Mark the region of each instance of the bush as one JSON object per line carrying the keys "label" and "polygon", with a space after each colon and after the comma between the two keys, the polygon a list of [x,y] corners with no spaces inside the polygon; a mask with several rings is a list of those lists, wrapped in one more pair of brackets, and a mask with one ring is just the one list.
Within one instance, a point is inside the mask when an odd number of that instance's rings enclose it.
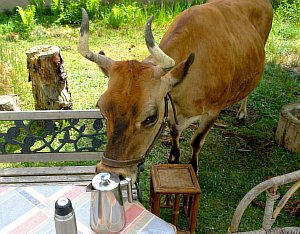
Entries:
{"label": "bush", "polygon": [[25,10],[22,7],[18,6],[17,7],[17,11],[18,13],[21,17],[22,23],[24,27],[19,29],[21,29],[21,34],[23,34],[25,33],[26,35],[30,33],[33,29],[35,25],[36,20],[35,18],[35,14],[36,10],[35,6],[29,4]]}
{"label": "bush", "polygon": [[99,17],[100,13],[100,1],[98,0],[80,0],[76,1],[68,0],[53,0],[51,4],[51,11],[53,15],[57,17],[56,21],[54,22],[61,24],[79,24],[81,21],[81,8],[85,8],[89,14],[90,19],[94,18]]}
{"label": "bush", "polygon": [[300,19],[300,10],[299,12],[300,6],[300,1],[298,0],[289,1],[287,0],[282,0],[277,9],[276,10],[276,14],[280,16],[282,19],[283,20],[287,22],[298,23],[299,25]]}
{"label": "bush", "polygon": [[85,8],[89,14],[92,20],[93,17],[94,18],[98,18],[100,14],[100,1],[98,0],[84,0],[83,2],[85,6]]}
{"label": "bush", "polygon": [[80,2],[71,2],[68,4],[64,4],[64,6],[61,13],[60,13],[59,17],[56,21],[56,23],[67,24],[79,24],[81,21],[81,13],[82,3]]}
{"label": "bush", "polygon": [[30,0],[30,4],[34,6],[36,10],[37,15],[42,15],[44,10],[44,8],[45,0]]}
{"label": "bush", "polygon": [[141,15],[141,8],[138,7],[137,3],[132,3],[132,5],[119,4],[115,4],[112,8],[110,12],[107,13],[102,15],[103,18],[106,25],[113,28],[118,28],[123,25],[125,25],[138,19]]}
{"label": "bush", "polygon": [[52,12],[54,16],[58,16],[63,12],[64,8],[63,0],[52,0],[51,5],[51,12]]}

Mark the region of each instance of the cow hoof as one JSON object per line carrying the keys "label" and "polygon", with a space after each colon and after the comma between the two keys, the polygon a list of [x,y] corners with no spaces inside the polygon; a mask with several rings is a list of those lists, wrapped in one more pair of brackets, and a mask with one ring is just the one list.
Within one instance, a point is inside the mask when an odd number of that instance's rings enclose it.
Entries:
{"label": "cow hoof", "polygon": [[243,113],[245,112],[241,112],[237,114],[236,118],[238,122],[238,123],[243,124],[245,124],[248,118],[247,114]]}
{"label": "cow hoof", "polygon": [[179,164],[180,163],[179,160],[177,160],[173,155],[168,158],[168,163],[171,164]]}

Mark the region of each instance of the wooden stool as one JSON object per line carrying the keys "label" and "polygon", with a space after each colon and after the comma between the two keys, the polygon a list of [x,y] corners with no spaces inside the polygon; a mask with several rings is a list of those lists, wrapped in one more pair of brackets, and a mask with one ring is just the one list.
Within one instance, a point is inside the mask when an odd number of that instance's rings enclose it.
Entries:
{"label": "wooden stool", "polygon": [[[160,208],[173,208],[172,217],[172,222],[178,229],[178,224],[179,208],[183,207],[187,218],[188,232],[195,233],[196,226],[196,222],[200,199],[201,192],[198,180],[193,169],[191,165],[187,164],[165,164],[161,165],[153,165],[151,168],[150,191],[150,210],[154,215],[160,216]],[[161,204],[161,199],[162,195],[165,195],[165,204]],[[180,200],[181,196],[183,201],[182,205],[180,205]],[[171,198],[175,198],[172,205]]]}

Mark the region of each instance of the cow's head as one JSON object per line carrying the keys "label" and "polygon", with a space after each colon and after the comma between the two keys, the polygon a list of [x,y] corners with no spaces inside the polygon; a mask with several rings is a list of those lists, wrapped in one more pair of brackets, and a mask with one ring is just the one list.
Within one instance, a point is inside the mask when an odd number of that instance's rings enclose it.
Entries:
{"label": "cow's head", "polygon": [[186,60],[175,65],[175,61],[167,55],[156,45],[151,32],[151,24],[153,17],[150,17],[147,23],[145,31],[146,41],[147,46],[152,56],[142,62],[134,60],[126,61],[115,61],[107,57],[102,53],[94,53],[89,50],[88,41],[89,34],[88,17],[87,13],[83,9],[83,20],[80,31],[78,47],[79,52],[86,58],[98,64],[102,71],[109,77],[108,88],[101,96],[98,103],[101,113],[106,120],[107,132],[107,142],[105,151],[105,155],[102,160],[97,166],[97,172],[106,171],[116,173],[124,177],[130,175],[135,182],[137,171],[137,165],[142,162],[148,149],[154,140],[159,131],[163,121],[165,112],[165,105],[164,98],[170,90],[184,79],[194,59],[193,53]]}

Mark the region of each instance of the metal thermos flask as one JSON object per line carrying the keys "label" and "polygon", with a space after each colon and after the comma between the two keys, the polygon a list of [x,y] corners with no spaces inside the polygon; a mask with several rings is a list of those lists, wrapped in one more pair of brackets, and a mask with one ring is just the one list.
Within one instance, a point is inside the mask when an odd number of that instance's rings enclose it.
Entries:
{"label": "metal thermos flask", "polygon": [[56,234],[77,234],[77,227],[76,222],[75,213],[72,206],[71,200],[67,198],[63,197],[58,199],[55,203],[55,216],[54,214],[55,226]]}

